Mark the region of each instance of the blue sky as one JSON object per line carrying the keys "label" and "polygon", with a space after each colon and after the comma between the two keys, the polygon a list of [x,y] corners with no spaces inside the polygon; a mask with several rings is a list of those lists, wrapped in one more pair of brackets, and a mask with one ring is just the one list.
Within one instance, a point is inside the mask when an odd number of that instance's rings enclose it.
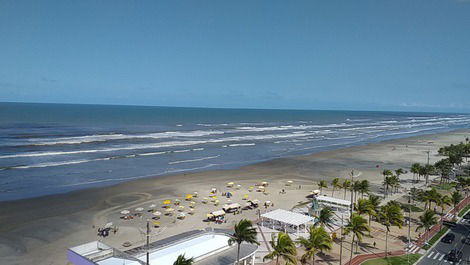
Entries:
{"label": "blue sky", "polygon": [[470,1],[466,0],[322,1],[219,1],[155,1],[133,0],[93,1],[1,0],[0,5],[0,101],[86,103],[179,106],[262,108],[440,111],[470,112]]}

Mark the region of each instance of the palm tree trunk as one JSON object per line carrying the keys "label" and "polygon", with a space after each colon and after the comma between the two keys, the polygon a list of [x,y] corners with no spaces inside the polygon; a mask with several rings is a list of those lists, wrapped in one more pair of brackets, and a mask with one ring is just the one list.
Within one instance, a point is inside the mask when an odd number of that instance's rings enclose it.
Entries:
{"label": "palm tree trunk", "polygon": [[240,245],[242,244],[238,244],[237,249],[237,265],[239,264],[239,259],[240,249]]}
{"label": "palm tree trunk", "polygon": [[385,247],[385,257],[389,256],[388,255],[388,229],[387,229],[386,233],[386,237],[385,244],[386,242]]}
{"label": "palm tree trunk", "polygon": [[346,187],[344,190],[344,198],[343,198],[345,201],[346,197]]}
{"label": "palm tree trunk", "polygon": [[279,265],[279,256],[277,256],[276,259],[276,265]]}
{"label": "palm tree trunk", "polygon": [[351,246],[351,251],[349,264],[352,264],[353,248],[354,244],[355,234],[353,233],[352,241]]}
{"label": "palm tree trunk", "polygon": [[315,263],[315,255],[316,254],[312,255],[312,265],[316,264]]}
{"label": "palm tree trunk", "polygon": [[332,197],[334,197],[334,193],[335,189],[334,186],[332,192]]}

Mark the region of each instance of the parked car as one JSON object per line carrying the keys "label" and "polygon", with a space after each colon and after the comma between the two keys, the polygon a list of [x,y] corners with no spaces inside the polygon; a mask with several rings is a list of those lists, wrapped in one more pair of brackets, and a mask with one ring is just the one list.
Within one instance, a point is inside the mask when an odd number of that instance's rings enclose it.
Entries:
{"label": "parked car", "polygon": [[451,233],[449,233],[445,235],[441,240],[441,242],[445,243],[449,243],[449,244],[453,242],[455,238],[455,234]]}
{"label": "parked car", "polygon": [[447,259],[449,261],[458,263],[462,258],[463,254],[462,251],[456,250],[458,249],[454,249],[448,254]]}
{"label": "parked car", "polygon": [[466,244],[470,245],[470,237],[469,237],[465,239],[464,244]]}
{"label": "parked car", "polygon": [[470,220],[470,212],[466,214],[463,216],[463,219],[468,220]]}

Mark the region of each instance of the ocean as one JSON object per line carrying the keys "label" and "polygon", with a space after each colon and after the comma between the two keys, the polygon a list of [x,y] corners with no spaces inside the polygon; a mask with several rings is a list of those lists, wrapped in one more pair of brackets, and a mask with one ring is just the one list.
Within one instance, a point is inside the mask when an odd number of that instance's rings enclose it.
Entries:
{"label": "ocean", "polygon": [[470,127],[470,114],[460,114],[350,111],[288,110],[220,109],[128,106],[55,104],[0,103],[0,201],[13,200],[66,192],[85,188],[105,186],[145,177],[215,169],[228,169],[276,158],[299,155],[398,138],[441,132]]}

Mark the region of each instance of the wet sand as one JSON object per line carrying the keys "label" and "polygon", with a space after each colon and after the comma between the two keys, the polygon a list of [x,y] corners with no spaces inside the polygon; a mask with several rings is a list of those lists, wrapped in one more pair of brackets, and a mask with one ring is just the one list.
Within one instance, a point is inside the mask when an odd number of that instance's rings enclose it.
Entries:
{"label": "wet sand", "polygon": [[[152,239],[163,238],[183,231],[215,225],[201,221],[207,213],[220,208],[228,200],[220,197],[220,206],[200,203],[201,197],[207,197],[211,188],[215,187],[222,191],[230,190],[224,185],[229,181],[233,181],[242,186],[240,190],[230,189],[235,194],[231,201],[243,203],[241,198],[245,193],[251,198],[263,201],[270,200],[275,204],[275,208],[289,209],[303,201],[310,191],[318,187],[314,181],[322,179],[329,181],[335,177],[346,177],[353,168],[360,179],[369,179],[372,190],[378,190],[382,177],[380,173],[383,169],[409,168],[413,162],[426,163],[427,157],[426,151],[430,150],[430,162],[440,160],[436,150],[441,146],[462,141],[470,134],[470,130],[459,130],[453,132],[400,139],[302,156],[277,159],[232,170],[219,170],[142,179],[104,188],[89,189],[70,193],[16,201],[0,203],[0,264],[67,264],[66,255],[67,248],[97,239],[96,229],[110,221],[119,227],[118,232],[105,239],[106,243],[119,248],[124,241],[130,241],[135,245],[144,239],[138,229],[144,227],[145,221],[149,215],[129,221],[119,219],[119,212],[124,209],[132,210],[138,206],[146,207],[155,202],[161,211],[162,200],[179,198],[186,209],[189,205],[183,197],[186,193],[199,192],[200,198],[196,199],[196,214],[186,217],[183,221],[167,216],[161,218],[162,228],[153,230]],[[233,223],[243,217],[253,219],[257,216],[253,209],[236,216],[228,216],[228,222],[215,227],[233,227]],[[262,181],[269,181],[268,195],[246,190],[250,187]],[[287,179],[295,182],[290,186],[286,186]],[[342,197],[344,191],[337,191],[336,196]],[[286,189],[286,194],[279,195],[280,189]]]}

